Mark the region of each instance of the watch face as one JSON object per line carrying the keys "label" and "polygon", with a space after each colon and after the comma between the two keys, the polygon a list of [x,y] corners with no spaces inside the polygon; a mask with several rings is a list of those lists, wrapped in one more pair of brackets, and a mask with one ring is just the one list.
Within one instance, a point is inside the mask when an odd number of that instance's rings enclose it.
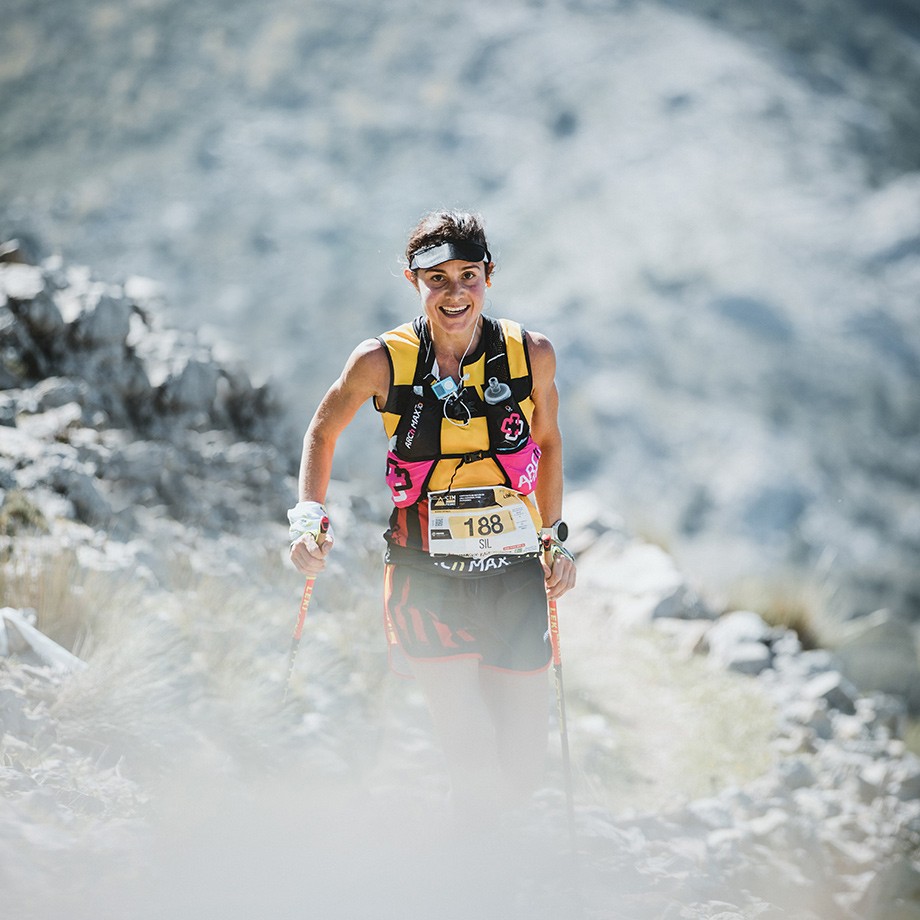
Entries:
{"label": "watch face", "polygon": [[563,521],[558,521],[555,526],[556,539],[563,543],[568,537],[568,525]]}

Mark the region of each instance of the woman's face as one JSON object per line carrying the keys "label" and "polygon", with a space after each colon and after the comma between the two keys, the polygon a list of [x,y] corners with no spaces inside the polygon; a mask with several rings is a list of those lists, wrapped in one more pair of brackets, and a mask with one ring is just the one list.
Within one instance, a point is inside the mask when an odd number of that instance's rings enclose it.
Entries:
{"label": "woman's face", "polygon": [[486,267],[484,262],[468,262],[461,260],[450,260],[428,269],[406,270],[406,277],[418,290],[424,312],[429,321],[434,336],[441,334],[456,338],[471,337],[484,307],[486,289],[489,284],[486,277]]}

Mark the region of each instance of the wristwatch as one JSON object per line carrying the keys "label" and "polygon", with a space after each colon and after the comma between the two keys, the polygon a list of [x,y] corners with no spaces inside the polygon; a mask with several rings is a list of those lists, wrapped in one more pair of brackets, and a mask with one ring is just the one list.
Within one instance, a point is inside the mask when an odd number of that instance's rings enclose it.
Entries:
{"label": "wristwatch", "polygon": [[549,536],[555,543],[564,543],[568,536],[568,525],[561,519],[555,522],[549,527],[543,527],[541,531],[541,536]]}

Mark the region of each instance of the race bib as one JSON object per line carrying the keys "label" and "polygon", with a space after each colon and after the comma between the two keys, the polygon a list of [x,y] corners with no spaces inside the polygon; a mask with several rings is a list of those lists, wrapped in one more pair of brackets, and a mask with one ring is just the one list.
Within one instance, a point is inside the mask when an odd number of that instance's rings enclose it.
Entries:
{"label": "race bib", "polygon": [[429,551],[432,556],[451,555],[478,558],[494,555],[521,555],[538,553],[540,547],[538,533],[528,504],[519,492],[503,487],[479,487],[429,493],[429,516],[428,525]]}

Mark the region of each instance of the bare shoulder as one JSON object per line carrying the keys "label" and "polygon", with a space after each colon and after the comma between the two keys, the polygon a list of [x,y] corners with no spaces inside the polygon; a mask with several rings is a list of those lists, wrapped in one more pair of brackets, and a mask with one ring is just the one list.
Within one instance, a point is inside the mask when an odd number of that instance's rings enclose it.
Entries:
{"label": "bare shoulder", "polygon": [[341,379],[348,388],[358,390],[366,395],[381,396],[385,395],[389,387],[390,368],[389,361],[385,346],[376,339],[371,338],[363,341],[354,349],[348,359]]}
{"label": "bare shoulder", "polygon": [[555,376],[556,361],[555,351],[551,342],[546,336],[541,333],[527,330],[526,334],[531,365],[535,376],[539,378],[548,376],[550,380]]}
{"label": "bare shoulder", "polygon": [[376,338],[369,338],[358,344],[352,352],[348,363],[361,363],[367,366],[384,365],[388,363],[385,346]]}

